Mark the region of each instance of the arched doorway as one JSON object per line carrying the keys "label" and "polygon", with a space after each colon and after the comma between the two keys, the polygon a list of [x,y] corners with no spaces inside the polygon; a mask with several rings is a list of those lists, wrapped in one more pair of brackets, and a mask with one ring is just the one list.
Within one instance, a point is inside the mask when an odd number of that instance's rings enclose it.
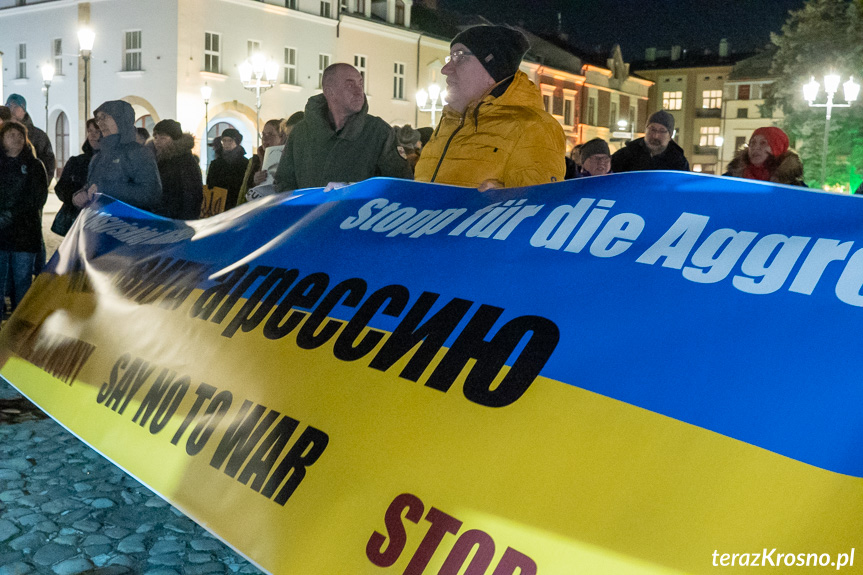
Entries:
{"label": "arched doorway", "polygon": [[231,128],[237,129],[233,124],[226,122],[218,122],[211,125],[207,133],[207,165],[209,165],[215,157],[215,151],[212,144],[214,139],[220,136],[224,130]]}
{"label": "arched doorway", "polygon": [[58,115],[55,124],[55,148],[56,170],[56,175],[59,179],[63,168],[70,156],[70,143],[69,124],[68,119],[65,113],[61,111]]}
{"label": "arched doorway", "polygon": [[151,115],[147,114],[138,118],[135,122],[136,128],[141,127],[145,128],[148,132],[152,135],[153,128],[155,123]]}

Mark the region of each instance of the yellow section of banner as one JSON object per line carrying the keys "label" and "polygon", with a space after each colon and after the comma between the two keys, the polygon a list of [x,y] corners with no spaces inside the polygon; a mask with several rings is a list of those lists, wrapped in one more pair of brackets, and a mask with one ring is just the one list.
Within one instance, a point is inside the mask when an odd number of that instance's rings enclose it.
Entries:
{"label": "yellow section of banner", "polygon": [[[486,565],[485,574],[642,573],[707,572],[715,568],[723,554],[787,553],[848,554],[859,542],[859,519],[863,514],[863,481],[828,472],[682,422],[562,383],[539,377],[521,399],[504,408],[487,408],[468,401],[461,392],[464,375],[446,393],[397,377],[408,357],[384,373],[368,367],[368,361],[343,362],[333,358],[332,343],[310,350],[298,348],[293,337],[270,341],[254,331],[223,338],[219,324],[189,318],[190,301],[174,311],[68,291],[64,278],[43,278],[3,337],[7,347],[10,330],[21,336],[17,351],[56,377],[12,356],[1,373],[66,427],[271,573],[313,574],[462,573],[461,565]],[[71,385],[60,380],[71,372],[78,375]]]}

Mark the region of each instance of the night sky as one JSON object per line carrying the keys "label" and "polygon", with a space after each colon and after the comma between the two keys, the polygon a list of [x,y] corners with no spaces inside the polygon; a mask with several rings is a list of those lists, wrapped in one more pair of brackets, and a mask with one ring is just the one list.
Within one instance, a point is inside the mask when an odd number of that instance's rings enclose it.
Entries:
{"label": "night sky", "polygon": [[569,34],[571,43],[584,50],[607,53],[615,43],[620,43],[625,61],[642,60],[646,47],[669,48],[676,43],[691,51],[718,50],[720,38],[728,38],[732,51],[743,52],[752,51],[769,43],[770,31],[779,32],[787,17],[788,11],[802,8],[806,0],[517,0],[506,2],[499,0],[439,0],[439,6],[464,13],[478,13],[495,22],[524,23],[528,29],[552,32],[557,28],[557,13],[561,12],[562,30]]}

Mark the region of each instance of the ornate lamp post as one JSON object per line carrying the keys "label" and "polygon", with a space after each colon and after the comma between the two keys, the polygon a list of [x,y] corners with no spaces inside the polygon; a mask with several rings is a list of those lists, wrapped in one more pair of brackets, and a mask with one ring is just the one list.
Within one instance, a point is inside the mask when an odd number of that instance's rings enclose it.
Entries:
{"label": "ornate lamp post", "polygon": [[618,132],[614,132],[612,135],[616,137],[625,137],[629,140],[632,140],[634,137],[634,127],[627,120],[623,119],[617,120]]}
{"label": "ornate lamp post", "polygon": [[209,100],[212,94],[212,89],[206,82],[205,85],[201,87],[201,95],[203,99],[205,107],[205,121],[204,132],[202,140],[203,146],[202,154],[204,155],[204,173],[206,174],[208,163],[209,152],[208,129],[208,106]]}
{"label": "ornate lamp post", "polygon": [[427,90],[420,89],[416,94],[416,100],[419,111],[431,113],[431,121],[432,127],[436,127],[436,113],[442,111],[446,103],[446,91],[442,91],[439,85],[435,84],[431,84]]}
{"label": "ornate lamp post", "polygon": [[84,86],[84,123],[90,116],[90,103],[89,99],[90,93],[90,81],[89,66],[91,54],[95,39],[95,34],[90,28],[81,28],[78,32],[80,54],[84,61],[84,74],[83,78]]}
{"label": "ornate lamp post", "polygon": [[54,66],[50,63],[42,66],[41,70],[43,81],[43,85],[45,93],[45,131],[48,132],[49,112],[49,91],[55,72]]}
{"label": "ornate lamp post", "polygon": [[826,117],[821,166],[821,180],[822,186],[826,185],[826,161],[829,139],[829,132],[832,108],[849,108],[859,95],[860,85],[854,82],[852,77],[843,84],[845,104],[835,104],[832,99],[838,90],[840,79],[839,74],[831,73],[824,76],[824,84],[827,100],[827,104],[815,104],[814,102],[818,95],[820,85],[812,76],[809,83],[803,86],[804,98],[810,107],[821,107],[826,108]]}
{"label": "ornate lamp post", "polygon": [[279,64],[273,60],[266,61],[263,54],[257,53],[252,56],[251,60],[246,60],[241,63],[239,67],[240,78],[244,88],[255,92],[256,96],[256,124],[255,128],[256,136],[256,146],[260,146],[260,120],[261,94],[271,88],[276,84]]}

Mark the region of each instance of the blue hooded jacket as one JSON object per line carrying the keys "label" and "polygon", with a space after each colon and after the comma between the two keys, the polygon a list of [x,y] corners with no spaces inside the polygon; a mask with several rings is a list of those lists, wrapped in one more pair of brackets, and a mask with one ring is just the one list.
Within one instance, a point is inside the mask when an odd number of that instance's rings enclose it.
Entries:
{"label": "blue hooded jacket", "polygon": [[137,143],[135,138],[134,111],[131,105],[121,100],[105,102],[95,110],[94,116],[101,112],[112,117],[118,127],[118,133],[102,137],[100,152],[94,156],[90,164],[88,174],[88,185],[96,184],[99,192],[139,208],[152,211],[158,206],[162,193],[158,169],[154,155],[143,146]]}

